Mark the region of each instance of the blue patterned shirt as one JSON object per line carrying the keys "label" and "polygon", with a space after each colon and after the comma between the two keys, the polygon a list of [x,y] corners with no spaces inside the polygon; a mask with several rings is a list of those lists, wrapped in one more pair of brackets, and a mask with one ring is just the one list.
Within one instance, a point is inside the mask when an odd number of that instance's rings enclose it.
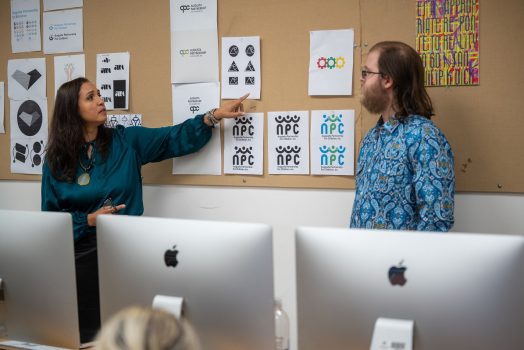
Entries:
{"label": "blue patterned shirt", "polygon": [[392,118],[385,124],[381,118],[375,127],[371,129],[362,141],[358,160],[356,178],[356,192],[351,219],[350,228],[357,228],[433,231],[447,231],[454,225],[454,197],[455,183],[453,154],[450,146],[444,135],[429,119],[415,115],[410,115],[402,121]]}

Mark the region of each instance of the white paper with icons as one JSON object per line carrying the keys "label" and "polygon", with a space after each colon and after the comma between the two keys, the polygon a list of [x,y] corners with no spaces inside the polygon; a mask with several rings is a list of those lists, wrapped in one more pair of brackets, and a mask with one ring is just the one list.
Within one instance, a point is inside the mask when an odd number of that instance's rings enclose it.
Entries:
{"label": "white paper with icons", "polygon": [[222,74],[222,99],[235,99],[249,92],[248,99],[260,99],[261,83],[260,42],[260,37],[256,36],[250,37],[222,37],[222,66],[221,70]]}
{"label": "white paper with icons", "polygon": [[54,58],[54,68],[55,96],[56,98],[56,93],[62,84],[77,78],[80,77],[85,77],[85,54],[78,54],[80,55],[56,56]]}
{"label": "white paper with icons", "polygon": [[268,164],[269,174],[309,174],[309,111],[287,111],[283,112],[268,112]]}
{"label": "white paper with icons", "polygon": [[47,54],[77,52],[83,52],[83,23],[82,8],[78,9],[46,12],[43,13],[43,31],[44,53]]}
{"label": "white paper with icons", "polygon": [[19,100],[30,98],[46,98],[46,71],[45,58],[36,58],[32,59],[24,59],[8,60],[8,96],[10,99]]}
{"label": "white paper with icons", "polygon": [[[220,106],[219,94],[220,86],[218,82],[214,83],[184,84],[172,84],[173,120],[173,124],[180,124],[186,120]],[[212,130],[212,136],[208,143],[201,149],[197,152],[181,157],[173,158],[172,174],[216,175],[221,175],[222,158],[221,149],[221,141],[220,126],[215,126]]]}
{"label": "white paper with icons", "polygon": [[138,127],[142,126],[142,114],[107,114],[105,126],[111,128],[115,128],[119,125],[126,127]]}
{"label": "white paper with icons", "polygon": [[310,52],[309,75],[309,95],[352,95],[354,36],[354,29],[345,29],[341,30],[310,31]]}
{"label": "white paper with icons", "polygon": [[10,100],[10,124],[11,128],[10,137],[11,173],[34,174],[42,174],[42,165],[48,138],[48,122],[47,101],[46,97],[41,99]]}
{"label": "white paper with icons", "polygon": [[354,110],[315,110],[311,112],[311,130],[310,134],[311,150],[311,174],[316,175],[354,175],[354,146],[355,124]]}
{"label": "white paper with icons", "polygon": [[187,83],[218,82],[218,43],[217,20],[217,0],[170,0],[171,55],[171,83]]}
{"label": "white paper with icons", "polygon": [[130,56],[129,52],[122,52],[120,53],[111,53],[97,54],[97,76],[96,84],[105,103],[106,110],[127,110],[129,105],[129,82]]}
{"label": "white paper with icons", "polygon": [[48,11],[62,9],[70,8],[83,7],[83,0],[43,0],[44,11]]}
{"label": "white paper with icons", "polygon": [[13,53],[41,51],[40,11],[40,0],[11,0],[11,44]]}
{"label": "white paper with icons", "polygon": [[4,118],[5,102],[4,93],[5,95],[4,83],[5,82],[0,82],[0,133],[5,133]]}
{"label": "white paper with icons", "polygon": [[249,113],[240,118],[228,119],[224,119],[224,174],[230,174],[263,175],[263,165],[264,113]]}

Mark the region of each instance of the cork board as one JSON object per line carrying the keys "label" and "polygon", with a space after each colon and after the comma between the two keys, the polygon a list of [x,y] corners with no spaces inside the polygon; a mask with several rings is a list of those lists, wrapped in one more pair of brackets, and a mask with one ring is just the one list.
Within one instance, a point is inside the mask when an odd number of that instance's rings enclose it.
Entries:
{"label": "cork board", "polygon": [[[296,0],[218,0],[218,36],[261,36],[262,88],[261,99],[244,103],[247,111],[264,112],[288,110],[355,109],[356,150],[362,137],[378,118],[361,109],[359,99],[360,95],[359,72],[362,60],[370,46],[381,40],[402,40],[414,46],[416,0],[330,0],[326,1]],[[519,0],[506,0],[503,5],[481,1],[480,16],[480,87],[429,88],[438,115],[433,120],[444,131],[454,150],[457,190],[481,192],[524,192],[524,140],[519,134],[524,128],[524,119],[518,116],[517,103],[523,94],[524,68],[519,59],[524,52],[524,42],[512,34],[524,15],[524,4]],[[84,2],[84,53],[86,57],[86,77],[95,82],[96,53],[130,52],[130,113],[142,113],[144,126],[157,127],[171,124],[169,0],[151,2],[122,0],[89,0]],[[353,96],[317,97],[308,96],[309,31],[314,30],[344,29],[353,27],[355,35]],[[171,160],[143,167],[144,182],[151,184],[168,184],[267,187],[326,188],[353,189],[355,184],[352,176],[325,176],[267,175],[268,161],[264,159],[264,176],[245,176],[235,175],[207,176],[171,175]],[[10,1],[0,1],[0,67],[0,81],[7,81],[7,59],[46,57],[48,108],[50,115],[54,104],[53,55],[45,55],[41,52],[12,54],[10,40]],[[8,134],[0,134],[0,180],[39,180],[39,176],[10,173],[10,147]],[[5,112],[5,127],[9,133],[9,104],[6,99]]]}

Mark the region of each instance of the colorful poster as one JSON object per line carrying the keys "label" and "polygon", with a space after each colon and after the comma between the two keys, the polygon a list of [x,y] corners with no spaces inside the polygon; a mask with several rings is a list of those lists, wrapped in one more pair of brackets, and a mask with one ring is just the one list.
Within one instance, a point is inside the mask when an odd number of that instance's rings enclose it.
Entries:
{"label": "colorful poster", "polygon": [[129,52],[123,52],[121,53],[97,54],[97,86],[100,90],[101,95],[104,100],[105,104],[107,110],[119,109],[124,110],[128,109],[129,103],[129,72],[130,56]]}
{"label": "colorful poster", "polygon": [[352,29],[337,30],[310,31],[310,53],[308,91],[309,95],[352,95],[354,30]]}
{"label": "colorful poster", "polygon": [[354,138],[355,130],[354,125],[355,121],[354,114],[354,110],[314,110],[311,115],[311,174],[316,175],[354,175]]}
{"label": "colorful poster", "polygon": [[224,174],[240,174],[263,175],[263,149],[264,127],[264,113],[249,113],[240,118],[230,119],[224,119]]}
{"label": "colorful poster", "polygon": [[417,0],[416,30],[417,30],[416,48],[422,59],[425,70],[425,86],[456,86],[479,85],[479,0],[466,0],[462,1],[442,0],[438,1],[430,0]]}
{"label": "colorful poster", "polygon": [[11,39],[12,53],[39,51],[41,50],[40,12],[40,0],[11,0]]}
{"label": "colorful poster", "polygon": [[309,111],[288,111],[284,112],[268,112],[268,154],[269,174],[309,174]]}

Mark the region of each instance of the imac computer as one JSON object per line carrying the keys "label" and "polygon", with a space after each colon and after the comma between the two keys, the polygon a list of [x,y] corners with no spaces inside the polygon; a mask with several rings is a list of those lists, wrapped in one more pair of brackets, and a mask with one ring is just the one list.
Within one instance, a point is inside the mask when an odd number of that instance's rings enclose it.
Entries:
{"label": "imac computer", "polygon": [[[524,349],[524,236],[476,234],[399,232],[301,227],[296,230],[296,251],[298,342],[299,350],[338,349],[370,349],[377,319],[413,321],[412,345],[415,350],[465,349],[486,350],[500,349],[509,350]],[[405,343],[384,341],[379,349],[406,349]]]}
{"label": "imac computer", "polygon": [[6,313],[2,317],[6,331],[4,337],[10,340],[28,342],[67,348],[80,348],[80,343],[77,304],[73,239],[71,215],[64,213],[0,210],[0,277],[1,281],[0,302],[4,304],[1,309]]}
{"label": "imac computer", "polygon": [[272,232],[270,226],[259,224],[234,223],[143,217],[113,216],[102,216],[97,219],[97,235],[102,325],[114,313],[130,305],[151,306],[156,296],[164,296],[183,299],[182,317],[192,325],[204,350],[266,350],[275,348]]}

